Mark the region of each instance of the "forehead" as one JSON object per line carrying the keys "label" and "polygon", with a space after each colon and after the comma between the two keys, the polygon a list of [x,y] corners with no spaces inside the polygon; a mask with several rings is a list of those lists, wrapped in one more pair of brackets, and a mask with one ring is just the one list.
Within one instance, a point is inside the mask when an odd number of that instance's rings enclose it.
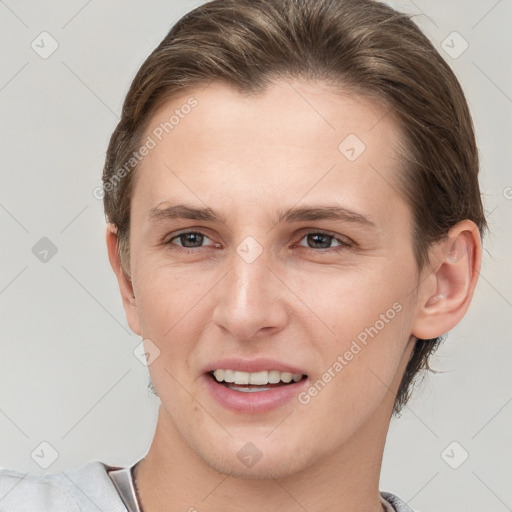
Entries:
{"label": "forehead", "polygon": [[274,205],[309,200],[316,202],[343,202],[344,206],[367,209],[368,215],[379,215],[376,204],[401,201],[396,176],[399,171],[394,149],[402,134],[388,107],[361,96],[334,90],[321,83],[281,80],[258,95],[244,95],[224,83],[216,82],[189,90],[170,100],[154,114],[143,140],[153,139],[154,145],[137,169],[132,214],[146,216],[150,209],[162,202],[170,202],[184,197],[212,208],[227,209],[241,213],[252,204],[270,210]]}

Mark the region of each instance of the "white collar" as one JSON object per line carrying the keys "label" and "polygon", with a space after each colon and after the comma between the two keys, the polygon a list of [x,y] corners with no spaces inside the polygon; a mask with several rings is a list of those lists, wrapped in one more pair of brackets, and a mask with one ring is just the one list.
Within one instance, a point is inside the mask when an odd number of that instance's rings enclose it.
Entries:
{"label": "white collar", "polygon": [[133,466],[125,468],[108,471],[108,474],[112,481],[121,499],[129,512],[142,512],[138,499],[134,484],[133,473],[134,464]]}

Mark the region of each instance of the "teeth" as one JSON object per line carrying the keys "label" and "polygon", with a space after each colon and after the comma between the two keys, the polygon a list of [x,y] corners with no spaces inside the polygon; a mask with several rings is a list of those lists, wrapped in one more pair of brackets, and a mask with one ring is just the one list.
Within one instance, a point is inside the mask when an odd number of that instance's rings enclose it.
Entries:
{"label": "teeth", "polygon": [[266,371],[262,371],[260,372],[252,373],[248,373],[248,378],[249,384],[258,385],[264,385],[268,383],[268,372]]}
{"label": "teeth", "polygon": [[275,370],[255,372],[253,373],[238,371],[227,369],[218,369],[213,372],[215,379],[219,382],[233,383],[239,385],[259,385],[276,384],[280,382],[289,383],[292,381],[297,382],[302,379],[302,374],[293,374],[289,372],[280,372]]}
{"label": "teeth", "polygon": [[269,383],[276,383],[280,382],[280,372],[278,371],[273,370],[268,372],[268,379]]}
{"label": "teeth", "polygon": [[283,372],[282,374],[281,372],[281,380],[286,383],[290,383],[293,377],[293,376],[291,373],[287,372]]}
{"label": "teeth", "polygon": [[[234,381],[234,376],[235,372],[232,370],[219,370],[225,373],[224,374],[223,380],[228,383],[233,383]],[[220,371],[218,370],[217,370],[215,371]]]}
{"label": "teeth", "polygon": [[236,371],[234,373],[234,383],[237,384],[249,384],[249,376],[250,374],[246,372]]}

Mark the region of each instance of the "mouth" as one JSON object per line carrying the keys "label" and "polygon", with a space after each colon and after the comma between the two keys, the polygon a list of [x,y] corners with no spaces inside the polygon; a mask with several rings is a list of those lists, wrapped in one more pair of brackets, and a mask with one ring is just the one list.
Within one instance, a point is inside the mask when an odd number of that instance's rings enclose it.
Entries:
{"label": "mouth", "polygon": [[274,410],[278,410],[293,403],[301,391],[307,387],[308,375],[300,372],[299,368],[271,360],[259,360],[245,361],[231,359],[231,360],[220,361],[205,369],[204,382],[210,395],[219,406],[232,412],[251,415],[269,413]]}
{"label": "mouth", "polygon": [[306,379],[307,375],[298,373],[284,372],[277,370],[266,370],[255,372],[248,372],[229,369],[218,369],[208,372],[209,377],[215,382],[233,391],[247,393],[261,392],[292,385]]}

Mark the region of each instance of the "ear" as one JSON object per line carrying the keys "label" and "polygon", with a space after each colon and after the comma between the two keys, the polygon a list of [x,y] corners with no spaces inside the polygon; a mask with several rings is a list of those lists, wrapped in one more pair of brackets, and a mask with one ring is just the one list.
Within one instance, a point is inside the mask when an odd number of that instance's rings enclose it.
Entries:
{"label": "ear", "polygon": [[117,279],[127,320],[130,327],[137,335],[141,335],[139,318],[136,304],[136,300],[131,277],[122,266],[120,257],[117,233],[117,229],[112,223],[108,223],[106,230],[106,241],[109,259],[111,265]]}
{"label": "ear", "polygon": [[458,223],[450,229],[447,239],[433,246],[429,252],[429,258],[430,262],[423,273],[419,287],[417,309],[412,334],[416,337],[422,339],[431,339],[446,333],[458,324],[467,311],[473,295],[480,272],[482,255],[481,240],[478,228],[471,220],[465,220]]}

